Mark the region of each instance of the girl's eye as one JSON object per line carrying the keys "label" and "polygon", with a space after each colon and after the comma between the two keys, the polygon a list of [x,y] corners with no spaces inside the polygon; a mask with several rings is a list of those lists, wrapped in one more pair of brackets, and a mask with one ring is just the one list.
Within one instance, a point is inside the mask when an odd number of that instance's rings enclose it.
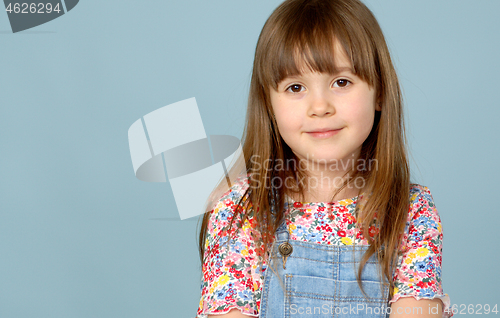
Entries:
{"label": "girl's eye", "polygon": [[[334,82],[334,88],[335,87],[338,87],[343,88],[347,86],[347,85],[351,83],[349,80],[345,79],[340,79]],[[336,86],[335,85],[336,83],[338,85]]]}
{"label": "girl's eye", "polygon": [[289,86],[286,90],[293,93],[298,93],[304,90],[304,87],[302,85],[298,84],[292,84],[294,85]]}

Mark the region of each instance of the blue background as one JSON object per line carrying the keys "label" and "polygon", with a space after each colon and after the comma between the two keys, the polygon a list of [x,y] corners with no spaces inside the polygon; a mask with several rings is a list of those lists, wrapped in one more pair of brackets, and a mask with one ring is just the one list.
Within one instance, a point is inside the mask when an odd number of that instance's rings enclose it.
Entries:
{"label": "blue background", "polygon": [[[13,34],[5,12],[0,16],[0,318],[49,317],[194,317],[198,305],[200,272],[196,241],[197,221],[165,221],[178,215],[169,183],[146,183],[135,178],[128,148],[127,131],[131,124],[142,116],[163,106],[191,97],[196,97],[207,134],[227,134],[241,137],[254,49],[258,35],[266,19],[280,1],[106,1],[82,0],[71,12],[38,27]],[[500,177],[497,161],[499,156],[500,38],[500,1],[369,0],[364,2],[372,9],[383,29],[404,91],[409,142],[411,150],[413,180],[430,187],[443,222],[444,232],[443,286],[454,304],[498,304],[499,218],[496,185]]]}

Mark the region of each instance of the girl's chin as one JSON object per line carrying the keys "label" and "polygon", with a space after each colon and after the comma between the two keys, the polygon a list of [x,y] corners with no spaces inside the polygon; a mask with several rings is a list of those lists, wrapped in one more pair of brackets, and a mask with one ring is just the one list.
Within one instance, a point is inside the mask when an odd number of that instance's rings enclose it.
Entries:
{"label": "girl's chin", "polygon": [[355,158],[355,156],[351,154],[352,155],[347,155],[343,156],[338,154],[333,154],[313,153],[309,153],[305,155],[298,155],[298,157],[304,160],[306,160],[310,162],[315,162],[319,164],[321,163],[324,164],[328,164],[326,163],[333,164],[337,163],[339,164],[343,162],[347,163],[347,162],[351,163]]}

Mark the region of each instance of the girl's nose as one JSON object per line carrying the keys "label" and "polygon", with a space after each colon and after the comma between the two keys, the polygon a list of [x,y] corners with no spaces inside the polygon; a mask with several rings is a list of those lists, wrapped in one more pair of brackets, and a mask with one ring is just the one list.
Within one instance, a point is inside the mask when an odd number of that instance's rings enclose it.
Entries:
{"label": "girl's nose", "polygon": [[314,116],[319,117],[330,116],[335,113],[335,108],[331,99],[327,98],[326,93],[318,93],[311,96],[310,104],[308,110],[309,116]]}

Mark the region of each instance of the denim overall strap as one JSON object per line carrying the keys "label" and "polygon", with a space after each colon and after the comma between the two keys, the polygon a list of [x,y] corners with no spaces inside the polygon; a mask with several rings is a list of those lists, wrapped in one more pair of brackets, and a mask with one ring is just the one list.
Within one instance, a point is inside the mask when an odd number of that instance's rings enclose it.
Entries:
{"label": "denim overall strap", "polygon": [[[286,227],[282,225],[278,228],[272,248],[269,262],[265,273],[259,318],[326,317],[375,317],[382,318],[388,316],[389,285],[386,280],[382,282],[378,272],[376,255],[372,255],[364,267],[362,274],[363,289],[367,297],[361,292],[356,279],[357,269],[362,256],[368,246],[334,246],[302,241],[288,240],[288,233]],[[285,242],[291,244],[293,248],[293,253],[287,257],[285,269],[283,267],[283,259],[278,250],[278,246]]]}

